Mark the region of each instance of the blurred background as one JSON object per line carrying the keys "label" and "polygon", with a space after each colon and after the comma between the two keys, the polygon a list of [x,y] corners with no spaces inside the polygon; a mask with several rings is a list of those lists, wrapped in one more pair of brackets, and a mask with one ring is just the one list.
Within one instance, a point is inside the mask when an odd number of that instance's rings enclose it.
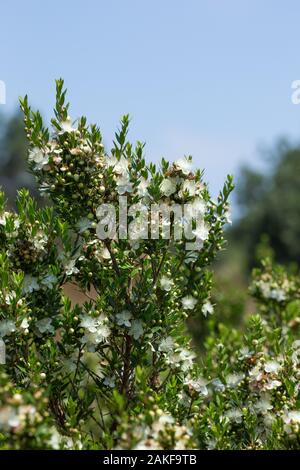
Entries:
{"label": "blurred background", "polygon": [[184,154],[193,154],[195,166],[203,168],[213,194],[217,194],[227,173],[234,173],[236,188],[232,201],[232,224],[227,233],[228,247],[216,263],[215,301],[222,301],[222,319],[239,323],[246,312],[253,308],[246,299],[247,286],[250,272],[262,256],[271,255],[278,261],[292,268],[300,262],[300,106],[292,103],[292,82],[300,78],[300,55],[298,49],[300,3],[296,0],[282,2],[251,0],[167,0],[161,1],[115,0],[57,1],[43,3],[37,0],[11,1],[0,5],[1,28],[0,33],[0,79],[6,84],[6,104],[0,105],[0,182],[12,207],[17,188],[26,186],[36,195],[34,182],[25,169],[26,144],[21,116],[18,111],[18,96],[28,93],[30,104],[41,111],[46,121],[50,121],[54,98],[54,79],[64,77],[71,103],[71,116],[74,120],[82,114],[100,125],[108,149],[121,114],[129,112],[132,118],[130,138],[146,141],[146,158],[156,162],[162,157],[173,160]]}

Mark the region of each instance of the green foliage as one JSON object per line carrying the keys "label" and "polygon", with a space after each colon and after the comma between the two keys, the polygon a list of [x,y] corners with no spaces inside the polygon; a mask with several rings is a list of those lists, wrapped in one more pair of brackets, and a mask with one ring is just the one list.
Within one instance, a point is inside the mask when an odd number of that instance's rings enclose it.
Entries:
{"label": "green foliage", "polygon": [[218,331],[214,331],[206,338],[206,355],[204,362],[202,382],[205,386],[203,399],[199,401],[199,414],[194,418],[201,442],[200,446],[205,448],[230,449],[299,449],[300,442],[299,377],[299,359],[300,352],[299,333],[299,299],[299,284],[298,277],[288,276],[281,267],[273,267],[266,261],[261,271],[255,271],[251,290],[258,301],[258,314],[249,318],[245,334],[219,323]]}
{"label": "green foliage", "polygon": [[[76,124],[71,121],[62,80],[58,80],[55,110],[51,133],[44,125],[40,113],[31,111],[26,96],[21,102],[29,144],[29,164],[38,181],[40,189],[53,201],[52,207],[39,209],[26,190],[19,191],[15,212],[6,211],[4,194],[0,193],[0,359],[0,449],[213,449],[292,449],[300,447],[299,365],[300,361],[299,325],[299,278],[266,260],[260,269],[254,272],[250,292],[257,302],[257,313],[249,318],[244,331],[233,329],[232,323],[243,309],[244,301],[227,286],[227,298],[217,289],[211,297],[212,275],[209,267],[218,252],[224,247],[223,228],[228,219],[228,198],[233,187],[232,177],[228,177],[216,202],[212,200],[201,171],[192,172],[190,156],[171,163],[162,160],[160,167],[147,163],[143,154],[144,145],[139,142],[134,146],[128,141],[129,116],[123,117],[110,154],[105,151],[99,129],[94,125],[88,126],[83,116]],[[143,210],[161,203],[173,208],[175,204],[187,204],[192,214],[193,246],[186,231],[180,239],[175,236],[177,222],[174,211],[167,222],[162,214],[159,218],[161,225],[170,228],[170,236],[143,237]],[[120,215],[119,196],[126,196],[129,205],[138,204],[136,212],[128,215],[134,237],[120,237],[122,227],[119,217],[115,236],[100,237],[102,206],[112,204]],[[204,351],[198,357],[192,349],[187,323],[192,331],[206,316],[206,333],[203,337]],[[67,289],[71,284],[84,298],[84,302],[68,298]],[[152,219],[146,217],[146,226],[152,228]]]}

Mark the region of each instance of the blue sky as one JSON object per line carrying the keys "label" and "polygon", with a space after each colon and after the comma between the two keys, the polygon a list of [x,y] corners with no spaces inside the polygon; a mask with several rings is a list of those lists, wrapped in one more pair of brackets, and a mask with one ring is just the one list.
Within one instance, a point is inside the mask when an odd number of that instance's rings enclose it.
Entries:
{"label": "blue sky", "polygon": [[196,165],[205,169],[211,188],[215,193],[227,172],[235,173],[241,162],[259,164],[257,145],[270,146],[280,136],[285,135],[298,140],[300,124],[300,107],[291,103],[291,82],[300,78],[299,27],[300,7],[299,1],[243,0],[138,0],[72,0],[43,2],[36,0],[19,1],[11,0],[0,5],[0,79],[5,81],[7,89],[7,104],[0,109],[11,112],[17,104],[18,96],[27,93],[33,106],[38,107],[48,119],[54,102],[54,78],[64,77],[72,104],[71,113],[73,119],[83,114],[100,125],[108,148],[120,115],[129,112],[132,118],[130,138],[146,141],[147,158],[157,161],[163,156],[171,160],[183,154],[192,154]]}

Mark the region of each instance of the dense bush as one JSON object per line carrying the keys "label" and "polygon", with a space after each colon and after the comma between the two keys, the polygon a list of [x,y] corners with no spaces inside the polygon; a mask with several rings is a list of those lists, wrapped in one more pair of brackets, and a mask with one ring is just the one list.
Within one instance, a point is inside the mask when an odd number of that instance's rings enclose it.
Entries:
{"label": "dense bush", "polygon": [[[16,213],[6,212],[4,194],[0,201],[0,348],[3,365],[0,380],[0,448],[142,449],[245,448],[292,448],[298,446],[300,414],[298,396],[300,345],[297,340],[299,306],[298,301],[299,283],[279,269],[274,272],[267,263],[262,272],[256,272],[252,290],[260,303],[259,315],[251,317],[246,335],[220,323],[209,321],[204,356],[196,357],[186,325],[188,318],[198,320],[214,313],[210,297],[212,278],[209,266],[224,244],[223,227],[228,220],[228,198],[233,186],[229,176],[216,202],[212,200],[200,171],[192,172],[190,158],[182,158],[171,164],[163,160],[159,168],[144,161],[142,144],[138,142],[134,148],[127,140],[128,116],[123,117],[110,154],[105,153],[99,129],[94,125],[87,127],[85,118],[80,118],[75,126],[69,117],[62,80],[58,80],[53,133],[43,125],[40,114],[31,110],[25,97],[21,102],[29,144],[29,164],[37,179],[41,192],[52,200],[51,208],[38,209],[25,190],[19,193]],[[112,214],[102,211],[109,204],[115,206],[120,217],[119,196],[127,196],[128,205],[135,208],[128,219],[130,238],[121,237],[122,224],[115,233]],[[152,204],[169,206],[176,204],[188,207],[180,221],[191,229],[177,238],[178,220],[173,212],[168,220],[163,214],[153,222],[148,211]],[[72,284],[86,299],[84,303],[68,298],[66,286]],[[147,229],[156,230],[159,225],[163,231],[155,239],[145,238],[145,220]]]}

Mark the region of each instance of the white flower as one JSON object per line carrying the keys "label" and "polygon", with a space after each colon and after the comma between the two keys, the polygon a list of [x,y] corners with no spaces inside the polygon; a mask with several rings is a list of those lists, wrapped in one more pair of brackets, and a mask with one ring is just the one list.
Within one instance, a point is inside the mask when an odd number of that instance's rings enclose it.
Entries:
{"label": "white flower", "polygon": [[23,283],[23,293],[26,294],[31,293],[35,290],[39,290],[40,287],[37,281],[38,281],[37,278],[30,275],[25,275]]}
{"label": "white flower", "polygon": [[160,285],[162,289],[166,291],[170,291],[172,287],[173,283],[171,279],[165,276],[162,276],[160,280]]}
{"label": "white flower", "polygon": [[267,381],[265,385],[264,384],[264,389],[267,390],[272,390],[281,386],[282,384],[282,382],[278,380],[272,380],[268,382]]}
{"label": "white flower", "polygon": [[48,237],[41,231],[37,232],[37,233],[33,239],[33,243],[35,248],[40,251],[43,251],[48,241]]}
{"label": "white flower", "polygon": [[29,161],[34,163],[35,165],[35,169],[40,170],[48,163],[49,159],[49,158],[48,154],[43,152],[40,148],[36,147],[35,147],[29,151],[29,155],[28,159]]}
{"label": "white flower", "polygon": [[54,328],[52,324],[52,319],[48,317],[46,317],[36,322],[36,327],[39,331],[41,334],[46,333],[54,333]]}
{"label": "white flower", "polygon": [[203,396],[207,396],[208,394],[207,384],[209,383],[207,380],[201,377],[200,377],[195,380],[193,379],[189,379],[184,382],[185,384],[186,385],[187,385]]}
{"label": "white flower", "polygon": [[227,386],[231,387],[235,387],[239,385],[244,378],[245,377],[243,373],[232,373],[234,374],[229,374],[226,378],[226,380]]}
{"label": "white flower", "polygon": [[16,331],[16,327],[15,323],[11,320],[1,320],[0,323],[0,338],[1,338],[12,333]]}
{"label": "white flower", "polygon": [[276,373],[281,369],[281,365],[278,362],[274,361],[267,361],[264,366],[264,370],[268,373]]}
{"label": "white flower", "polygon": [[162,340],[158,348],[159,351],[167,353],[173,351],[175,346],[174,341],[172,337],[168,336]]}
{"label": "white flower", "polygon": [[197,299],[190,295],[183,297],[181,300],[183,308],[183,309],[187,310],[191,310],[194,309],[194,308],[197,303]]}
{"label": "white flower", "polygon": [[195,230],[192,231],[193,235],[196,236],[196,241],[205,242],[203,241],[207,240],[209,233],[209,227],[203,220],[199,222],[197,222],[197,226]]}
{"label": "white flower", "polygon": [[16,300],[16,293],[17,292],[13,291],[9,293],[5,295],[5,296],[4,300],[7,305],[11,305],[14,300],[15,298]]}
{"label": "white flower", "polygon": [[167,197],[168,197],[176,191],[177,182],[176,178],[164,178],[160,185],[160,190],[162,194],[163,195]]}
{"label": "white flower", "polygon": [[231,409],[225,412],[225,416],[231,421],[235,422],[236,423],[241,423],[242,421],[243,413],[237,408],[231,408]]}
{"label": "white flower", "polygon": [[138,319],[132,321],[131,327],[129,331],[132,336],[133,336],[135,340],[137,340],[143,335],[144,329],[143,331],[142,321]]}
{"label": "white flower", "polygon": [[205,202],[202,198],[198,197],[193,200],[194,201],[188,203],[184,205],[184,215],[188,222],[189,222],[193,219],[198,220],[202,220],[207,208]]}
{"label": "white flower", "polygon": [[231,213],[228,209],[224,214],[225,222],[229,224],[232,224],[231,215]]}
{"label": "white flower", "polygon": [[238,358],[240,360],[246,359],[252,356],[253,353],[250,351],[248,347],[244,347],[240,349],[239,354],[240,354]]}
{"label": "white flower", "polygon": [[15,214],[5,211],[0,215],[0,225],[5,226],[7,223],[9,219],[10,223],[13,223],[13,227],[15,231],[11,233],[7,233],[7,236],[16,236],[17,234],[16,230],[20,227],[20,221],[18,217]]}
{"label": "white flower", "polygon": [[137,190],[138,195],[141,197],[145,197],[148,193],[147,189],[149,184],[149,182],[143,177],[141,177],[139,183]]}
{"label": "white flower", "polygon": [[169,424],[174,424],[175,420],[174,420],[173,416],[172,416],[168,414],[164,414],[160,416],[158,420],[159,423],[164,425]]}
{"label": "white flower", "polygon": [[119,176],[121,177],[118,177],[116,182],[117,184],[117,191],[119,195],[122,195],[126,193],[131,193],[133,190],[133,186],[128,177],[124,176]]}
{"label": "white flower", "polygon": [[105,324],[103,323],[102,325],[101,323],[97,329],[96,333],[93,334],[93,342],[97,343],[95,344],[101,343],[107,340],[108,337],[110,336],[111,332],[110,328]]}
{"label": "white flower", "polygon": [[50,448],[57,450],[60,449],[60,445],[62,444],[62,438],[61,433],[60,435],[54,426],[52,429],[51,427],[51,436],[49,440],[48,441]]}
{"label": "white flower", "polygon": [[269,295],[269,298],[273,299],[279,302],[286,300],[286,294],[284,290],[280,288],[272,289]]}
{"label": "white flower", "polygon": [[195,217],[205,216],[204,215],[207,209],[206,203],[202,198],[198,197],[191,203],[193,214]]}
{"label": "white flower", "polygon": [[132,240],[140,240],[147,239],[148,237],[148,227],[147,214],[145,217],[145,213],[142,213],[139,215],[133,220],[129,223],[128,231],[129,239]]}
{"label": "white flower", "polygon": [[11,213],[9,212],[3,212],[0,216],[0,225],[5,226],[9,217],[11,216]]}
{"label": "white flower", "polygon": [[181,366],[183,371],[186,371],[193,367],[193,363],[195,358],[196,358],[196,354],[193,352],[185,348],[182,348],[179,353],[179,357],[182,362],[182,364]]}
{"label": "white flower", "polygon": [[75,259],[70,259],[70,260],[66,262],[64,266],[66,275],[69,276],[71,276],[73,274],[77,274],[79,271],[77,267],[75,265],[77,260]]}
{"label": "white flower", "polygon": [[295,429],[299,428],[300,420],[300,411],[298,410],[293,410],[289,411],[286,411],[286,412],[282,419],[285,424],[284,425],[284,431],[288,434],[294,434],[295,432],[294,426],[296,425],[298,427]]}
{"label": "white flower", "polygon": [[108,337],[110,336],[111,332],[110,328],[105,324],[100,324],[95,333],[87,333],[82,337],[81,341],[84,345],[85,343],[92,347],[91,350],[94,351],[94,346],[104,342],[107,342]]}
{"label": "white flower", "polygon": [[107,324],[108,320],[103,314],[97,317],[92,317],[88,315],[82,315],[80,324],[83,329],[88,330],[80,342],[87,343],[93,345],[99,344],[100,343],[105,342],[112,332]]}
{"label": "white flower", "polygon": [[118,325],[123,326],[129,327],[131,326],[131,322],[132,314],[127,310],[123,310],[122,312],[117,314],[116,316],[117,322]]}
{"label": "white flower", "polygon": [[269,398],[261,398],[261,399],[257,401],[254,405],[255,410],[258,412],[262,414],[267,414],[273,407],[271,403]]}
{"label": "white flower", "polygon": [[206,301],[203,305],[201,310],[204,316],[207,317],[208,314],[213,314],[214,308],[210,301]]}
{"label": "white flower", "polygon": [[28,329],[29,325],[29,322],[27,318],[24,318],[21,323],[20,326],[22,329]]}
{"label": "white flower", "polygon": [[257,286],[260,290],[264,298],[269,298],[271,290],[270,284],[269,283],[262,280],[257,283]]}
{"label": "white flower", "polygon": [[267,299],[271,299],[275,300],[279,302],[286,300],[286,295],[285,291],[281,288],[277,287],[273,287],[267,282],[262,280],[257,283],[257,286],[260,290],[263,296]]}
{"label": "white flower", "polygon": [[99,319],[100,318],[94,318],[88,315],[83,315],[81,321],[80,326],[88,330],[89,332],[94,333],[96,332],[99,325],[100,324]]}
{"label": "white flower", "polygon": [[107,260],[111,259],[111,255],[109,251],[106,247],[103,247],[100,253],[100,258],[101,258],[105,260]]}
{"label": "white flower", "polygon": [[191,172],[192,166],[191,160],[185,157],[180,159],[179,159],[174,162],[174,166],[184,174],[187,175]]}
{"label": "white flower", "polygon": [[182,185],[181,189],[179,193],[180,197],[183,197],[185,192],[187,192],[189,196],[195,196],[196,193],[198,188],[197,189],[196,182],[192,180],[185,180]]}
{"label": "white flower", "polygon": [[111,156],[113,157],[108,157],[107,161],[107,165],[113,167],[116,174],[122,175],[124,176],[128,174],[129,164],[128,160],[123,156],[122,155],[120,159],[116,159],[118,158]]}
{"label": "white flower", "polygon": [[174,353],[171,351],[168,352],[166,356],[166,360],[169,365],[177,367],[181,367],[182,371],[186,372],[193,367],[193,360],[195,356],[192,354],[190,354],[190,351],[186,350],[182,353],[183,350],[178,351],[180,352]]}
{"label": "white flower", "polygon": [[57,155],[63,153],[63,150],[55,140],[53,140],[48,143],[49,151],[49,152],[54,153]]}
{"label": "white flower", "polygon": [[255,381],[257,381],[257,382],[261,380],[263,376],[261,369],[259,364],[253,367],[253,368],[249,370],[249,377]]}
{"label": "white flower", "polygon": [[61,132],[60,130],[59,134],[70,133],[75,131],[77,129],[73,128],[71,119],[69,116],[66,120],[59,123],[61,128]]}

